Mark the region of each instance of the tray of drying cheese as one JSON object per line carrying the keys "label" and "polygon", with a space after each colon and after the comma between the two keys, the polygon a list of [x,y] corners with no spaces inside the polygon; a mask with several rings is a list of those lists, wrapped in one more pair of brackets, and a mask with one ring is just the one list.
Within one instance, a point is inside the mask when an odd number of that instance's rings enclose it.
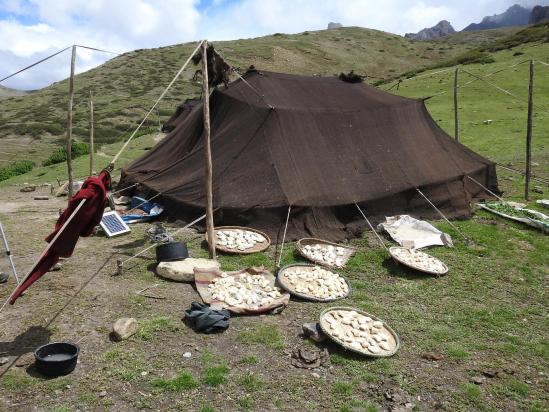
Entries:
{"label": "tray of drying cheese", "polygon": [[320,314],[320,326],[322,330],[330,339],[349,350],[362,355],[374,357],[389,357],[394,355],[398,350],[400,346],[399,336],[390,327],[377,317],[360,310],[348,307],[333,307],[325,310]]}
{"label": "tray of drying cheese", "polygon": [[415,270],[434,275],[439,276],[446,274],[449,270],[447,266],[440,260],[422,251],[415,249],[409,249],[402,247],[395,247],[395,246],[388,249],[393,259],[402,264]]}
{"label": "tray of drying cheese", "polygon": [[[250,254],[264,251],[270,246],[271,242],[270,238],[264,233],[258,230],[251,228],[236,226],[221,226],[214,229],[214,235],[216,238],[216,249],[225,253],[238,254]],[[207,240],[207,233],[206,235],[206,242]]]}
{"label": "tray of drying cheese", "polygon": [[302,256],[311,261],[320,265],[332,268],[343,268],[352,255],[356,252],[356,248],[341,245],[321,239],[311,238],[302,238],[295,244],[298,251]]}
{"label": "tray of drying cheese", "polygon": [[210,269],[194,268],[195,278],[195,284],[198,292],[205,303],[212,306],[224,308],[234,313],[253,315],[268,312],[274,309],[287,306],[291,295],[278,288],[274,275],[263,268],[250,267],[245,269],[233,272],[223,272],[214,268]]}
{"label": "tray of drying cheese", "polygon": [[281,288],[293,295],[306,300],[321,302],[329,302],[334,300],[346,298],[349,294],[351,290],[350,285],[345,278],[338,274],[316,265],[310,264],[289,264],[278,271],[277,281]]}

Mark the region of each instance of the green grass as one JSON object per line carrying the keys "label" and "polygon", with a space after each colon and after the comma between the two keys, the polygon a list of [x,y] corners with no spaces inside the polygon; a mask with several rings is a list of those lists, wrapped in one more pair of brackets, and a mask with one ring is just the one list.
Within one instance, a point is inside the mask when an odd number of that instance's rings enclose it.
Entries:
{"label": "green grass", "polygon": [[28,376],[17,370],[10,370],[5,373],[0,382],[5,389],[13,391],[17,391],[24,390],[36,384],[38,381]]}
{"label": "green grass", "polygon": [[249,392],[254,392],[260,389],[264,386],[264,382],[261,376],[256,375],[252,373],[248,373],[239,379],[239,384]]}
{"label": "green grass", "polygon": [[225,383],[227,379],[227,376],[230,370],[226,364],[219,364],[221,365],[211,366],[204,368],[202,375],[202,382],[208,386],[212,387],[216,387],[221,385]]}
{"label": "green grass", "polygon": [[258,359],[256,356],[252,355],[248,355],[240,359],[239,363],[241,364],[250,365],[254,365],[258,363]]}
{"label": "green grass", "polygon": [[185,370],[181,370],[175,378],[169,379],[158,378],[151,381],[151,385],[156,391],[161,392],[181,392],[197,388],[200,384],[198,382],[191,373]]}
{"label": "green grass", "polygon": [[335,396],[342,397],[347,397],[351,395],[352,395],[353,391],[354,388],[352,384],[347,382],[341,381],[336,381],[333,383],[332,392],[333,392]]}
{"label": "green grass", "polygon": [[242,343],[251,344],[260,344],[276,350],[280,350],[284,348],[284,344],[282,338],[279,327],[275,325],[269,325],[254,323],[248,327],[246,331],[240,332],[237,336],[237,340]]}
{"label": "green grass", "polygon": [[145,320],[140,322],[138,330],[135,335],[138,338],[147,341],[152,341],[154,337],[158,332],[167,331],[173,332],[179,330],[180,326],[171,318],[166,316],[158,316],[153,318]]}
{"label": "green grass", "polygon": [[0,181],[7,180],[13,177],[25,174],[29,172],[34,168],[35,164],[34,162],[27,160],[20,160],[7,165],[0,168]]}

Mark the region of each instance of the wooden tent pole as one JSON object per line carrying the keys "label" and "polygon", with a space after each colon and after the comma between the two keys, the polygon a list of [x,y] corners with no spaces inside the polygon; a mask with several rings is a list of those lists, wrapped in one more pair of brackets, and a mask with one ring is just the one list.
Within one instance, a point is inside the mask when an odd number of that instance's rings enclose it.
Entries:
{"label": "wooden tent pole", "polygon": [[91,176],[93,175],[94,163],[94,115],[93,94],[91,90],[90,91],[90,121],[89,125],[90,139],[89,153],[90,167],[89,175]]}
{"label": "wooden tent pole", "polygon": [[68,116],[68,127],[67,131],[66,152],[68,175],[68,195],[69,201],[73,194],[73,183],[72,160],[72,132],[73,110],[74,86],[74,75],[75,67],[76,51],[76,47],[74,44],[72,47],[71,64],[69,84],[69,93]]}
{"label": "wooden tent pole", "polygon": [[455,131],[454,136],[456,141],[459,141],[459,130],[458,109],[458,86],[458,68],[457,66],[455,70],[454,85],[454,121]]}
{"label": "wooden tent pole", "polygon": [[215,248],[214,223],[213,220],[213,183],[212,160],[211,156],[210,125],[209,95],[207,53],[208,42],[204,40],[202,47],[202,84],[203,106],[204,129],[206,166],[206,221],[207,235],[209,250],[209,255],[210,259],[216,259]]}
{"label": "wooden tent pole", "polygon": [[531,175],[531,151],[532,129],[533,102],[533,93],[534,71],[534,63],[532,59],[530,62],[529,93],[528,96],[528,114],[527,125],[526,148],[526,159],[525,182],[525,200],[529,200],[529,187]]}

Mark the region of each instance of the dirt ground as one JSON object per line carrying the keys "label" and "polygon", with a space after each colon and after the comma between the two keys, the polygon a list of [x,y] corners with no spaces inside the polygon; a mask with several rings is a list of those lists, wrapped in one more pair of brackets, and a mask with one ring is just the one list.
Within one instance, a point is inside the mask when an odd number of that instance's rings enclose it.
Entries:
{"label": "dirt ground", "polygon": [[[131,235],[108,239],[101,235],[81,239],[72,258],[63,262],[61,271],[48,273],[12,306],[7,306],[0,315],[0,357],[8,360],[0,368],[0,411],[142,410],[225,411],[242,410],[358,410],[434,410],[481,409],[475,401],[477,385],[469,382],[476,375],[482,382],[513,377],[527,380],[542,393],[547,389],[546,376],[527,366],[501,360],[488,367],[484,359],[476,357],[463,361],[457,356],[434,360],[418,348],[411,349],[417,330],[401,335],[403,350],[390,360],[371,360],[356,357],[329,343],[318,344],[318,348],[327,348],[331,355],[330,364],[311,370],[297,368],[291,365],[291,356],[296,348],[315,346],[301,336],[301,325],[307,321],[315,321],[326,305],[294,301],[280,314],[255,317],[232,317],[229,329],[221,334],[207,335],[195,333],[182,322],[183,311],[200,298],[191,284],[169,282],[154,276],[154,251],[129,263],[121,276],[116,276],[116,259],[126,258],[150,244],[145,234],[148,224],[133,225]],[[20,276],[28,269],[46,244],[42,240],[51,229],[66,199],[32,200],[36,194],[50,194],[47,186],[30,193],[20,193],[18,187],[2,188],[0,219],[4,225]],[[73,373],[63,378],[47,379],[36,373],[33,364],[33,350],[46,342],[61,340],[77,342],[81,349],[78,366]],[[141,325],[138,334],[126,341],[115,343],[108,338],[112,323],[119,317],[136,317]],[[206,255],[196,234],[187,232],[180,239],[188,240],[193,257]],[[0,285],[2,303],[15,285],[11,278],[8,284]],[[389,295],[396,280],[388,276],[383,285]],[[520,402],[511,398],[507,404],[510,410],[523,409]],[[463,388],[456,403],[451,394],[456,386]],[[154,285],[147,293],[152,297],[139,296],[137,292]],[[0,269],[8,270],[7,262],[2,261]]]}

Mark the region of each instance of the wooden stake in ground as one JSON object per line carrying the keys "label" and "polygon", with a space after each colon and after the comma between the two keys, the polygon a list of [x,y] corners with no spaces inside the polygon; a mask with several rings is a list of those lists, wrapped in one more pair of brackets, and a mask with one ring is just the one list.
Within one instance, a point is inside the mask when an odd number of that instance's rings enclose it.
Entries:
{"label": "wooden stake in ground", "polygon": [[72,46],[71,66],[69,82],[69,94],[68,117],[68,127],[67,132],[66,153],[67,160],[68,178],[68,195],[69,201],[73,194],[73,184],[72,161],[72,132],[73,110],[74,86],[74,74],[75,68],[76,50],[76,46]]}
{"label": "wooden stake in ground", "polygon": [[89,175],[91,176],[93,175],[94,161],[94,116],[93,95],[91,89],[90,92],[90,124],[89,122],[90,139],[89,152],[90,168]]}
{"label": "wooden stake in ground", "polygon": [[204,40],[202,50],[202,84],[203,106],[204,130],[205,145],[206,169],[206,220],[207,236],[209,248],[209,255],[210,259],[215,259],[215,242],[213,216],[213,178],[211,153],[210,130],[209,92],[208,81],[207,52],[208,42]]}
{"label": "wooden stake in ground", "polygon": [[534,71],[534,63],[532,59],[530,62],[529,95],[528,96],[528,115],[527,126],[526,149],[526,160],[525,183],[525,199],[529,201],[529,186],[531,175],[531,151],[532,129],[533,102],[533,93]]}
{"label": "wooden stake in ground", "polygon": [[455,71],[454,86],[454,115],[455,131],[454,136],[456,141],[459,141],[459,131],[458,110],[458,70],[460,70],[456,67]]}

